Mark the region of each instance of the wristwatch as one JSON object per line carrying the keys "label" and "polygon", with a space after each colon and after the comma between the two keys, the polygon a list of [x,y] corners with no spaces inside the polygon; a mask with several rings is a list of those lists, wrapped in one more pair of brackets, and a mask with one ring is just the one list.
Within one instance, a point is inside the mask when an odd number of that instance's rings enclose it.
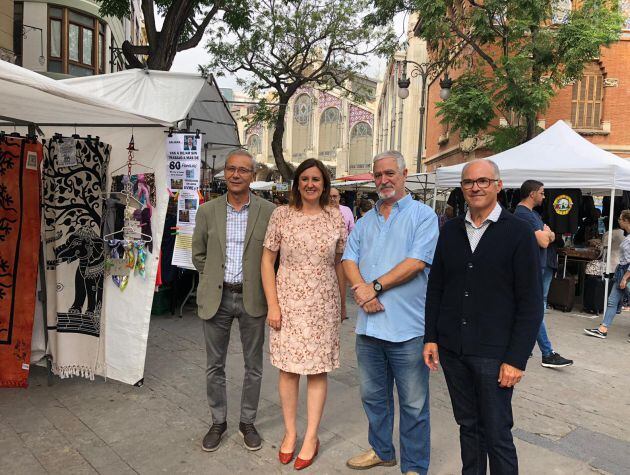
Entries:
{"label": "wristwatch", "polygon": [[382,284],[377,280],[379,279],[375,279],[372,283],[373,283],[373,287],[378,296],[383,290]]}

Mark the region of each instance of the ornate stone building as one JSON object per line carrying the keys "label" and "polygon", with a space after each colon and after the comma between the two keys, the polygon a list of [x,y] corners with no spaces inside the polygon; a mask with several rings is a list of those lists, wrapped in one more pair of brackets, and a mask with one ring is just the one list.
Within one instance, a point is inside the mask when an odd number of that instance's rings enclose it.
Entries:
{"label": "ornate stone building", "polygon": [[[375,152],[379,153],[388,150],[398,150],[404,155],[409,172],[415,172],[417,168],[420,116],[419,112],[421,100],[421,80],[419,76],[410,74],[413,67],[410,63],[406,73],[411,81],[409,88],[409,96],[402,100],[398,94],[398,80],[402,78],[405,60],[423,63],[427,61],[427,51],[425,42],[413,34],[413,29],[417,22],[417,15],[412,15],[408,20],[406,48],[398,51],[389,61],[384,75],[379,84],[377,94]],[[427,122],[425,113],[425,130]]]}
{"label": "ornate stone building", "polygon": [[[308,158],[317,158],[323,161],[336,177],[362,173],[370,171],[374,147],[374,100],[370,101],[365,104],[357,104],[335,91],[324,92],[308,86],[299,90],[290,101],[287,113],[283,146],[285,160],[295,167]],[[239,125],[239,132],[242,142],[255,156],[259,164],[258,180],[279,180],[271,147],[273,128],[265,124],[255,124],[247,127],[247,119],[256,106],[252,104],[241,104],[237,102],[232,111]],[[376,82],[368,79],[362,79],[354,86],[365,88],[373,98],[376,88]],[[252,100],[235,94],[235,99],[246,102]]]}

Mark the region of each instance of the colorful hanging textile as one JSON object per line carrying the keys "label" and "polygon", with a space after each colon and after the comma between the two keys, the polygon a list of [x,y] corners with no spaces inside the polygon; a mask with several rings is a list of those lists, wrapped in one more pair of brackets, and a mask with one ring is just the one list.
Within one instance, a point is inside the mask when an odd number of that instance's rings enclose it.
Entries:
{"label": "colorful hanging textile", "polygon": [[49,140],[44,146],[43,183],[44,220],[47,297],[49,341],[49,349],[53,359],[53,372],[63,377],[81,376],[93,379],[99,364],[99,337],[101,333],[101,317],[103,294],[105,252],[102,236],[102,220],[107,171],[111,147],[97,140],[64,138]]}
{"label": "colorful hanging textile", "polygon": [[[131,175],[118,175],[112,176],[112,182],[111,191],[116,192],[121,192],[125,191],[125,187],[130,177],[132,196],[142,204],[142,208],[134,211],[133,218],[140,223],[142,233],[148,236],[152,236],[151,216],[156,205],[155,184],[155,175],[151,173]],[[121,220],[120,213],[125,211],[117,208],[112,212],[116,213],[116,221]],[[152,242],[148,242],[145,247],[150,253],[153,249]],[[122,239],[122,233],[117,233],[114,237],[117,239]],[[124,198],[118,197],[118,200],[124,200]]]}
{"label": "colorful hanging textile", "polygon": [[0,141],[0,387],[26,387],[28,383],[32,331],[35,308],[40,240],[40,212],[39,167],[42,156],[42,147],[39,143],[25,139],[13,137],[2,137]]}

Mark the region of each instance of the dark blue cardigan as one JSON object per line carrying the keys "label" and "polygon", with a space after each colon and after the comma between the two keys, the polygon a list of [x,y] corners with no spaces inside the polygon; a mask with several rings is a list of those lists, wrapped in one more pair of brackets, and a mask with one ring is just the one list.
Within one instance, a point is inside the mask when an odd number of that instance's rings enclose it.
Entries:
{"label": "dark blue cardigan", "polygon": [[499,359],[503,362],[524,370],[543,318],[542,284],[539,253],[537,242],[529,224],[503,210],[498,221],[489,225],[473,254],[466,234],[464,216],[452,219],[442,227],[429,277],[426,303],[425,342],[433,342],[459,354]]}

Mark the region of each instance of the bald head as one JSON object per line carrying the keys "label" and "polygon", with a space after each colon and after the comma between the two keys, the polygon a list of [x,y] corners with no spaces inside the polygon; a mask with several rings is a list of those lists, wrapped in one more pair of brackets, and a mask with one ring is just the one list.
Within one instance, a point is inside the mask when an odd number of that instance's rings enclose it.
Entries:
{"label": "bald head", "polygon": [[482,176],[489,178],[500,179],[500,173],[498,165],[494,161],[487,159],[476,159],[466,163],[463,168],[461,174],[461,179],[463,180],[467,172],[471,167],[475,169],[475,171],[483,170],[486,174]]}

